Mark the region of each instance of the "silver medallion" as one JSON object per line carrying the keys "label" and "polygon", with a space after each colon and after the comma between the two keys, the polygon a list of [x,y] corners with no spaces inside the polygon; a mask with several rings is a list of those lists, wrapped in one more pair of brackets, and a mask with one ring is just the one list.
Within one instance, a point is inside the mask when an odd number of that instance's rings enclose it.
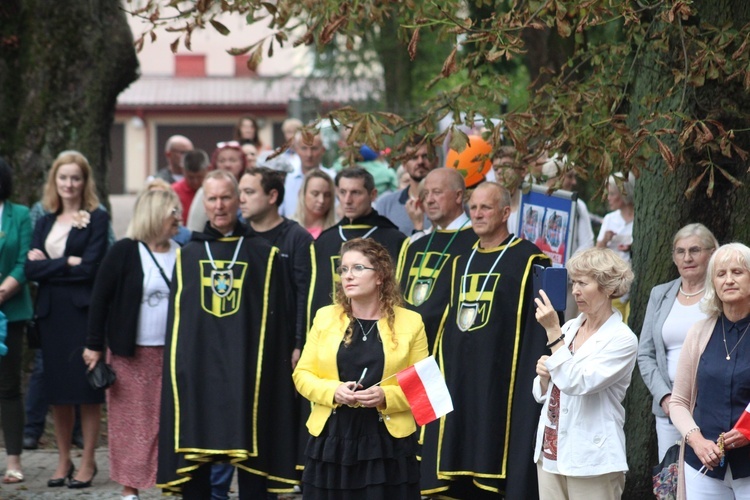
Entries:
{"label": "silver medallion", "polygon": [[478,312],[478,303],[468,303],[462,302],[459,307],[457,318],[457,325],[461,331],[467,332],[473,325],[476,319]]}
{"label": "silver medallion", "polygon": [[412,299],[414,305],[419,306],[424,303],[429,294],[433,279],[429,278],[424,278],[417,280],[413,288]]}
{"label": "silver medallion", "polygon": [[223,269],[219,270],[211,270],[211,288],[214,294],[219,297],[222,298],[226,297],[231,292],[233,285],[233,273],[232,269]]}

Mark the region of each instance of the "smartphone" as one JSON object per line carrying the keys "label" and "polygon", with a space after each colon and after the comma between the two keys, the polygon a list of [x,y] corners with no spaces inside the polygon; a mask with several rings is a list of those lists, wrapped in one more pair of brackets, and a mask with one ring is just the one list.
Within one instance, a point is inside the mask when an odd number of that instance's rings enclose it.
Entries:
{"label": "smartphone", "polygon": [[567,299],[567,291],[568,281],[567,270],[562,267],[544,267],[540,265],[533,265],[532,272],[533,276],[534,298],[540,298],[539,290],[544,290],[550,301],[555,311],[565,311]]}

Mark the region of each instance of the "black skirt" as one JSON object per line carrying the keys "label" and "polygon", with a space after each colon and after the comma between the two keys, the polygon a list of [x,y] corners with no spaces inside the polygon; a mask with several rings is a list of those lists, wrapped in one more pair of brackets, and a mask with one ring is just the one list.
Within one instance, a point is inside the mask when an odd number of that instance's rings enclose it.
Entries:
{"label": "black skirt", "polygon": [[[374,408],[340,406],[332,413],[320,435],[310,437],[305,450],[305,466],[303,476],[303,498],[313,500],[321,499],[338,500],[383,500],[420,499],[419,464],[416,458],[417,450],[417,438],[415,433],[405,438],[394,438],[388,431],[378,411]],[[384,355],[379,331],[372,331],[375,320],[359,320],[355,326],[351,343],[347,346],[342,343],[337,354],[338,369],[342,381],[358,381],[364,368],[369,368],[361,385],[366,388],[378,382],[383,376]],[[368,340],[363,340],[363,332],[368,332]]]}
{"label": "black skirt", "polygon": [[319,437],[310,436],[305,453],[306,459],[303,480],[303,499],[339,499],[343,500],[358,499],[420,499],[419,464],[416,458],[417,446],[416,433],[404,438],[395,438],[389,434],[376,409],[368,408],[352,408],[344,406],[339,408],[330,417]]}

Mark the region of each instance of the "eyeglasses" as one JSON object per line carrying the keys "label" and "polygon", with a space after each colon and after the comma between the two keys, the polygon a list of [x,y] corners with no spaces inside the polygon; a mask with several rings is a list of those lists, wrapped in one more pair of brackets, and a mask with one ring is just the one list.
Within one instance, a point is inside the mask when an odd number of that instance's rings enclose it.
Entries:
{"label": "eyeglasses", "polygon": [[687,249],[683,248],[675,248],[673,251],[674,256],[684,258],[686,254],[693,258],[698,256],[705,250],[709,250],[708,248],[704,248],[695,246]]}
{"label": "eyeglasses", "polygon": [[336,271],[338,275],[342,276],[346,275],[351,270],[353,277],[360,277],[365,270],[370,270],[375,271],[375,268],[367,267],[361,264],[356,264],[351,267],[344,266],[340,266]]}
{"label": "eyeglasses", "polygon": [[170,215],[173,217],[177,218],[181,218],[183,213],[181,208],[177,207],[173,207],[170,211]]}
{"label": "eyeglasses", "polygon": [[215,146],[219,149],[229,147],[241,148],[241,144],[237,141],[227,141],[225,142],[218,142]]}

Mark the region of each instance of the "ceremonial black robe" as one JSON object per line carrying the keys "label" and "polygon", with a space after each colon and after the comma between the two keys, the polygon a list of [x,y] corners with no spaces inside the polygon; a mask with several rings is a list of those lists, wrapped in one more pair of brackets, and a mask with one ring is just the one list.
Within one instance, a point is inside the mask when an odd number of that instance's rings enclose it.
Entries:
{"label": "ceremonial black robe", "polygon": [[[288,329],[294,324],[278,306],[284,303],[279,276],[277,250],[259,236],[245,236],[233,268],[233,282],[215,273],[204,244],[208,242],[214,262],[220,273],[231,262],[239,241],[239,236],[224,237],[210,227],[203,233],[194,233],[191,243],[178,250],[170,301],[163,377],[157,485],[166,491],[179,493],[183,483],[190,480],[191,471],[208,462],[229,462],[250,472],[268,477],[269,491],[291,491],[299,476],[295,469],[295,446],[297,427],[293,412],[294,394],[289,357],[293,347]],[[232,234],[244,235],[247,229],[239,223]],[[212,291],[212,283],[227,296],[221,297]]]}
{"label": "ceremonial black robe", "polygon": [[437,230],[416,240],[407,247],[401,270],[400,283],[406,307],[421,314],[426,331],[429,351],[434,354],[433,350],[439,327],[450,298],[451,286],[451,263],[455,257],[470,252],[478,239],[471,226],[466,226],[460,230]]}
{"label": "ceremonial black robe", "polygon": [[398,263],[401,252],[405,250],[409,240],[391,221],[372,210],[369,214],[355,220],[343,219],[337,224],[325,230],[311,246],[313,272],[308,303],[308,331],[318,310],[333,303],[334,284],[340,280],[336,270],[339,265],[341,247],[344,242],[359,237],[366,237],[371,238],[385,247],[391,256],[395,268]]}
{"label": "ceremonial black robe", "polygon": [[[466,266],[473,253],[469,252],[453,260],[450,304],[437,340],[438,359],[453,400],[454,411],[423,428],[422,437],[423,444],[421,468],[423,494],[439,493],[460,498],[480,498],[490,492],[503,493],[507,499],[532,499],[538,497],[535,465],[533,461],[533,441],[541,407],[533,399],[532,390],[536,361],[545,351],[546,333],[535,319],[531,273],[532,264],[550,265],[549,259],[533,243],[515,238],[492,272],[482,293],[481,289],[491,267],[511,239],[507,239],[498,247],[487,250],[477,249],[467,273]],[[471,490],[456,491],[459,484]]]}

